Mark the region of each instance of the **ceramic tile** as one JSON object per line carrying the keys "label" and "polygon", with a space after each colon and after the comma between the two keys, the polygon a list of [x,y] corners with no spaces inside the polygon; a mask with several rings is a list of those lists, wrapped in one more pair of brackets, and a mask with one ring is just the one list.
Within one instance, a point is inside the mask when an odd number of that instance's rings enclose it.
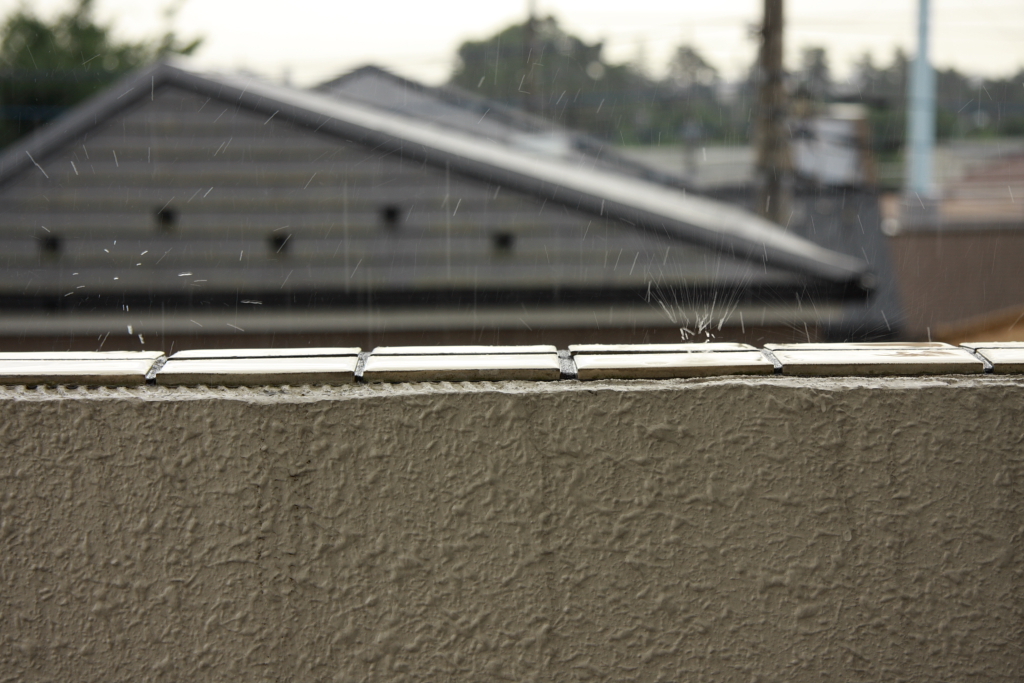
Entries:
{"label": "ceramic tile", "polygon": [[535,380],[559,380],[561,375],[557,353],[537,353],[533,354],[487,354],[437,355],[432,356],[422,355],[372,355],[367,359],[362,378],[368,382],[468,381]]}
{"label": "ceramic tile", "polygon": [[584,353],[609,354],[636,353],[677,353],[700,352],[728,352],[757,350],[753,346],[739,343],[682,343],[678,344],[627,344],[613,345],[595,344],[569,345],[569,352],[574,355]]}
{"label": "ceramic tile", "polygon": [[772,352],[783,365],[783,375],[828,376],[928,375],[935,374],[960,374],[983,373],[984,364],[965,350],[953,347],[877,348],[844,348],[840,350],[829,350],[779,349]]}
{"label": "ceramic tile", "polygon": [[131,359],[80,360],[0,360],[0,384],[9,385],[69,385],[92,386],[134,386],[146,383],[146,375],[155,362],[152,358]]}
{"label": "ceramic tile", "polygon": [[974,342],[961,344],[960,346],[974,350],[991,348],[996,349],[1024,349],[1024,342],[1014,341],[1006,341],[1000,342]]}
{"label": "ceramic tile", "polygon": [[162,351],[103,351],[99,352],[81,351],[71,351],[67,352],[0,352],[0,360],[78,360],[82,361],[107,360],[138,360],[149,359],[154,360],[164,355]]}
{"label": "ceramic tile", "polygon": [[247,358],[271,358],[356,356],[360,351],[359,347],[322,347],[320,348],[289,348],[259,349],[222,349],[186,350],[175,353],[171,358],[176,360]]}
{"label": "ceramic tile", "polygon": [[556,347],[548,345],[520,346],[416,346],[394,347],[376,347],[371,354],[377,356],[392,355],[408,356],[429,355],[480,355],[531,354],[556,353]]}
{"label": "ceramic tile", "polygon": [[772,351],[781,350],[808,351],[829,351],[890,349],[897,350],[909,349],[956,348],[951,345],[939,342],[860,342],[858,343],[815,343],[793,344],[779,344],[773,343],[765,344],[764,348]]}
{"label": "ceramic tile", "polygon": [[579,380],[614,379],[658,379],[743,374],[773,374],[774,365],[758,351],[724,351],[711,353],[577,354],[575,359]]}
{"label": "ceramic tile", "polygon": [[993,373],[1000,374],[1006,374],[1013,373],[1015,374],[1024,373],[1024,345],[1006,348],[979,348],[977,352],[989,361],[993,367]]}
{"label": "ceramic tile", "polygon": [[156,384],[169,385],[256,386],[261,385],[344,384],[354,382],[354,373],[358,359],[355,355],[334,357],[315,357],[255,358],[191,359],[181,360],[171,359],[156,374]]}

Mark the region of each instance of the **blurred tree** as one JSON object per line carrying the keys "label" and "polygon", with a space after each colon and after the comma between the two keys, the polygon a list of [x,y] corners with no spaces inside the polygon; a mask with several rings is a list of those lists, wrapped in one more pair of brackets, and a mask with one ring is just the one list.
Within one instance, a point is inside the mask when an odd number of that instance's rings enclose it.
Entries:
{"label": "blurred tree", "polygon": [[810,47],[802,49],[801,68],[797,75],[797,94],[815,102],[827,102],[831,96],[832,84],[831,73],[825,48],[819,47]]}
{"label": "blurred tree", "polygon": [[669,63],[669,76],[658,82],[644,75],[636,64],[610,64],[602,57],[603,43],[589,44],[562,30],[553,17],[513,25],[484,40],[463,42],[458,51],[458,61],[450,83],[508,104],[529,110],[568,126],[617,144],[652,144],[680,142],[699,129],[701,139],[739,143],[746,140],[748,102],[745,96],[722,103],[717,94],[721,84],[717,70],[690,46],[680,46]]}
{"label": "blurred tree", "polygon": [[852,81],[857,86],[858,100],[869,106],[868,115],[872,141],[876,152],[884,158],[890,158],[897,154],[903,145],[906,129],[906,91],[909,68],[909,60],[902,50],[898,49],[894,52],[892,63],[887,67],[876,66],[869,54],[865,53],[861,59],[855,63]]}
{"label": "blurred tree", "polygon": [[190,54],[200,46],[201,38],[183,44],[170,27],[182,2],[173,2],[163,11],[167,29],[161,37],[139,42],[120,42],[113,37],[111,27],[97,24],[93,16],[93,0],[78,0],[69,10],[50,22],[41,19],[25,6],[9,16],[0,28],[0,147],[6,146],[108,85],[126,72],[169,53]]}
{"label": "blurred tree", "polygon": [[[724,84],[716,68],[694,47],[684,44],[674,49],[662,81],[645,76],[635,65],[613,65],[604,60],[602,42],[590,44],[564,31],[553,17],[509,26],[486,39],[462,43],[450,82],[465,89],[533,112],[616,144],[640,144],[718,142],[743,145],[750,140],[750,122],[757,81],[756,63],[745,79]],[[900,152],[905,136],[906,93],[910,59],[902,50],[896,50],[888,64],[877,65],[867,53],[855,63],[849,87],[833,84],[827,51],[819,46],[803,50],[801,64],[792,81],[799,95],[820,103],[835,99],[867,103],[873,142],[880,155],[893,157]],[[940,139],[968,135],[1024,135],[1024,72],[1005,79],[975,79],[948,68],[937,72],[937,134]]]}
{"label": "blurred tree", "polygon": [[887,67],[876,67],[869,54],[865,54],[854,66],[854,79],[864,100],[870,102],[884,103],[888,106],[895,107],[902,107],[905,103],[907,83],[909,68],[909,58],[902,50],[898,49],[894,52],[891,64]]}
{"label": "blurred tree", "polygon": [[589,44],[561,29],[554,17],[548,17],[527,23],[512,25],[481,41],[467,41],[458,48],[458,61],[451,78],[452,84],[513,106],[518,106],[569,126],[618,142],[636,142],[648,135],[652,119],[648,110],[655,85],[629,65],[612,65],[603,60],[601,42]]}
{"label": "blurred tree", "polygon": [[[952,69],[937,69],[936,74],[936,131],[938,139],[973,136],[1022,135],[1024,130],[1024,71],[1008,78],[984,79],[974,78]],[[873,140],[877,151],[884,156],[895,156],[903,146],[906,126],[906,90],[910,58],[898,49],[887,67],[877,67],[867,53],[855,63],[853,81],[856,87],[856,99],[869,106]]]}
{"label": "blurred tree", "polygon": [[719,81],[719,75],[718,70],[707,62],[693,47],[686,45],[681,45],[674,52],[668,64],[668,82],[681,91],[689,91],[696,88],[713,88]]}
{"label": "blurred tree", "polygon": [[707,139],[722,139],[734,118],[729,111],[730,107],[719,98],[721,81],[718,70],[712,65],[692,46],[683,44],[677,47],[670,57],[663,86],[664,95],[661,99],[661,118],[671,130],[667,141],[683,142],[687,149],[687,163],[690,173],[694,172],[694,148],[697,143]]}
{"label": "blurred tree", "polygon": [[1015,74],[1005,79],[987,79],[980,82],[980,94],[990,114],[991,121],[994,134],[1009,136],[1024,136],[1024,86],[1024,68]]}

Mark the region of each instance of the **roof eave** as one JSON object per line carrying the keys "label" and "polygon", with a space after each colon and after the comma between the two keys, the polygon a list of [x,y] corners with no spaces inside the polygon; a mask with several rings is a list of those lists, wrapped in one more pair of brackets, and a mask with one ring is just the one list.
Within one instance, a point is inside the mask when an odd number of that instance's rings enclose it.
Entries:
{"label": "roof eave", "polygon": [[19,173],[45,158],[51,152],[95,127],[107,119],[138,101],[148,92],[152,95],[157,85],[162,85],[171,74],[171,65],[166,62],[158,62],[130,73],[106,89],[52,121],[13,143],[0,154],[0,185],[4,184]]}

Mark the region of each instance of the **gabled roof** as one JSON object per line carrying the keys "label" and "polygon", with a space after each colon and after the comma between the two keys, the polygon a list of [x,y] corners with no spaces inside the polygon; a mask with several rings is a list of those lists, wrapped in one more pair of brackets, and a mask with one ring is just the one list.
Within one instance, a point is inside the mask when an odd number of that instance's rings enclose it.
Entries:
{"label": "gabled roof", "polygon": [[859,287],[867,267],[858,259],[824,249],[740,208],[689,194],[638,178],[548,155],[538,154],[460,131],[318,93],[272,84],[239,75],[197,72],[185,60],[173,60],[141,69],[65,116],[10,147],[0,157],[0,186],[120,111],[151,97],[158,86],[169,84],[208,97],[235,102],[249,110],[371,147],[380,152],[400,152],[402,157],[520,191],[566,207],[616,219],[641,231],[678,238],[728,255],[820,279],[828,283]]}

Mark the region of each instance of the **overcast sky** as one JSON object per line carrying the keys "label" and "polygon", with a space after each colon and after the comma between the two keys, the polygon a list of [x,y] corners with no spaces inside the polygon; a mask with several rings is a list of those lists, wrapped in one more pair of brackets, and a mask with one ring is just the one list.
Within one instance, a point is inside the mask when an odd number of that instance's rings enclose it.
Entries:
{"label": "overcast sky", "polygon": [[[183,37],[203,36],[206,41],[196,57],[203,67],[252,70],[278,79],[288,73],[297,84],[313,84],[368,62],[386,66],[404,75],[436,84],[449,76],[457,46],[464,40],[482,38],[525,16],[527,0],[342,1],[338,0],[186,0],[174,24]],[[761,0],[536,0],[540,15],[554,15],[567,30],[589,41],[605,40],[606,58],[613,62],[643,60],[652,74],[659,76],[672,49],[683,42],[694,45],[728,78],[737,76],[754,59],[756,44],[749,31],[760,19]],[[845,77],[854,58],[869,51],[879,63],[888,63],[896,47],[914,52],[917,0],[787,0],[787,64],[796,66],[802,46],[826,46],[834,73]],[[933,0],[933,63],[974,74],[1006,76],[1024,67],[1024,0]],[[135,37],[162,32],[164,0],[96,0],[99,18],[114,25],[123,37]],[[34,0],[30,5],[48,17],[69,6],[71,0]],[[0,12],[11,12],[22,0],[0,0]]]}

